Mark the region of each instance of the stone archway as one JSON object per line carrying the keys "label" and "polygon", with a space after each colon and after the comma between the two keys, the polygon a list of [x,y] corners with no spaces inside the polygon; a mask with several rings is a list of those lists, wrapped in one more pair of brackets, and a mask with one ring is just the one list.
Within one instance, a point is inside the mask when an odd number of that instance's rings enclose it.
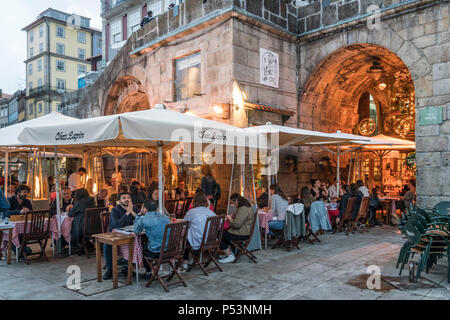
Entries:
{"label": "stone archway", "polygon": [[104,108],[104,115],[116,114],[121,113],[149,109],[150,106],[148,97],[140,81],[135,77],[127,75],[116,80],[109,91]]}
{"label": "stone archway", "polygon": [[[324,132],[333,132],[340,131],[362,135],[360,124],[363,119],[360,106],[360,99],[363,95],[370,96],[376,106],[376,131],[368,135],[373,135],[377,133],[400,138],[415,140],[415,94],[413,78],[406,64],[393,52],[379,45],[365,43],[345,46],[333,52],[321,60],[311,73],[305,83],[303,93],[300,99],[300,117],[301,127]],[[328,167],[322,168],[316,167],[301,174],[300,181],[305,184],[313,177],[328,179],[333,176],[326,168],[335,172],[335,164],[330,164],[332,168]],[[325,157],[335,157],[318,149],[311,152],[311,159],[304,159],[317,163]],[[409,129],[402,132],[400,126],[399,122],[409,124]],[[341,164],[349,164],[349,154],[341,158]],[[341,173],[345,176],[349,173],[342,169]],[[380,65],[382,72],[375,72],[374,68],[378,70]],[[408,108],[404,108],[406,100]],[[385,83],[385,87],[379,85]]]}
{"label": "stone archway", "polygon": [[[404,123],[409,123],[411,128],[403,138],[414,139],[415,118],[414,113],[400,114],[399,105],[399,84],[409,84],[410,90],[406,98],[402,96],[401,104],[407,98],[407,103],[414,107],[414,84],[410,73],[406,65],[396,54],[385,48],[372,44],[354,44],[339,49],[322,60],[309,77],[304,88],[304,92],[300,100],[300,110],[310,110],[312,116],[310,125],[313,130],[328,132],[334,132],[338,130],[345,132],[360,134],[356,129],[359,121],[358,116],[358,101],[363,93],[368,92],[381,107],[380,111],[389,121],[398,123],[399,119],[404,119]],[[393,136],[399,136],[397,128],[386,120],[386,125],[381,127],[378,132]],[[376,63],[382,67],[382,72],[376,74],[369,70]],[[385,83],[386,87],[382,91],[379,87],[379,83]],[[399,76],[403,76],[404,82],[398,81]]]}

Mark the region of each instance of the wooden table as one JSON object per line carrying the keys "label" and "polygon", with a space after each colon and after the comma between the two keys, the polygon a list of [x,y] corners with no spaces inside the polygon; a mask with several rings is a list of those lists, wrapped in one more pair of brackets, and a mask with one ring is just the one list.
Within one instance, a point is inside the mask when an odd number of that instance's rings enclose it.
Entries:
{"label": "wooden table", "polygon": [[[12,249],[11,251],[12,243],[12,237],[14,226],[14,224],[10,222],[9,225],[2,224],[0,227],[0,233],[4,231],[8,231],[8,236],[7,255],[7,264],[10,264],[11,262]],[[2,241],[2,238],[4,237],[0,237],[0,241]],[[1,249],[0,251],[0,259],[1,257]]]}
{"label": "wooden table", "polygon": [[97,234],[92,236],[96,238],[96,252],[97,274],[97,278],[98,282],[102,282],[101,245],[103,243],[112,246],[112,261],[113,283],[113,287],[114,289],[118,288],[118,271],[117,254],[119,245],[129,245],[128,268],[128,284],[132,284],[133,261],[134,236],[121,233],[117,232],[108,232],[110,233]]}

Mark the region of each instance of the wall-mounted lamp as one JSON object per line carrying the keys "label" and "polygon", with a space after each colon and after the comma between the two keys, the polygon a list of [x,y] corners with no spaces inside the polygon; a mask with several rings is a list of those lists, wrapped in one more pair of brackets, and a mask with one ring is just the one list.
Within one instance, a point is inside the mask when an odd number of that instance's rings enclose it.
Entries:
{"label": "wall-mounted lamp", "polygon": [[230,104],[226,103],[213,103],[210,108],[214,117],[221,119],[229,119],[230,115]]}

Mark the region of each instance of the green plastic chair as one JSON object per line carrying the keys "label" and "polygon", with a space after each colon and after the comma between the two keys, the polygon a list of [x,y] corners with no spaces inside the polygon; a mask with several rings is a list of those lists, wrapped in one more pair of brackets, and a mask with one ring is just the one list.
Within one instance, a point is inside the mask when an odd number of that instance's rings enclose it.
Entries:
{"label": "green plastic chair", "polygon": [[443,201],[441,202],[440,202],[433,207],[433,209],[437,211],[441,216],[448,216],[449,211],[447,210],[450,210],[450,201]]}

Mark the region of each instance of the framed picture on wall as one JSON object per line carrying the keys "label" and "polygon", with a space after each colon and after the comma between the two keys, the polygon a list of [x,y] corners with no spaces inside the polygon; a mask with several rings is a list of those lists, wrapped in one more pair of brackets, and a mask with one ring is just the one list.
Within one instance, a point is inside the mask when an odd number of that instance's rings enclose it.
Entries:
{"label": "framed picture on wall", "polygon": [[278,88],[279,84],[279,55],[275,52],[260,48],[260,82],[261,84],[273,87]]}

